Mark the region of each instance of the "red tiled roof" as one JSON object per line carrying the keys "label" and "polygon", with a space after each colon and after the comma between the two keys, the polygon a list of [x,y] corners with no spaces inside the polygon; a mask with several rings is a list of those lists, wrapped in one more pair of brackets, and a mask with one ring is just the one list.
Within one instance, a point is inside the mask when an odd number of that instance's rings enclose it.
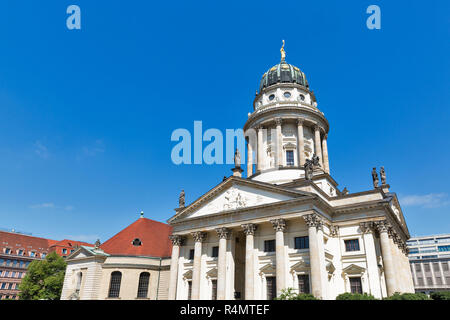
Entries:
{"label": "red tiled roof", "polygon": [[[48,253],[49,247],[51,242],[54,242],[54,240],[31,236],[17,233],[0,231],[0,248],[10,248],[15,256],[17,250],[22,249],[25,251],[23,255],[28,256],[30,251],[34,251],[37,253]],[[2,249],[0,252],[4,253]]]}
{"label": "red tiled roof", "polygon": [[[172,244],[168,237],[172,232],[172,227],[167,224],[144,218],[139,218],[139,219],[102,244],[100,248],[109,254],[114,255],[142,256],[161,257],[171,257]],[[134,246],[132,243],[134,239],[139,239],[143,243],[139,246]]]}
{"label": "red tiled roof", "polygon": [[54,243],[49,246],[51,247],[56,246],[67,247],[69,248],[83,246],[94,247],[94,245],[89,243],[78,241],[68,239],[64,239],[64,240],[54,242]]}

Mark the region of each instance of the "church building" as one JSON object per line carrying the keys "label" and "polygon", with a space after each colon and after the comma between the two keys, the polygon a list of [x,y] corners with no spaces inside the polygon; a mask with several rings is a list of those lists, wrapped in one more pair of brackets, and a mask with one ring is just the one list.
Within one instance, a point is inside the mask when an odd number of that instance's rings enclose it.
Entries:
{"label": "church building", "polygon": [[367,293],[381,299],[396,292],[415,292],[408,260],[406,242],[410,236],[396,193],[390,191],[385,172],[381,166],[380,180],[376,168],[372,170],[373,189],[351,193],[341,189],[333,178],[327,144],[330,124],[320,109],[304,73],[297,67],[286,62],[283,43],[280,62],[263,74],[253,105],[253,109],[244,125],[244,132],[247,137],[247,178],[243,177],[238,154],[233,174],[219,183],[189,205],[184,205],[184,192],[175,215],[167,221],[173,229],[170,238],[172,242],[168,299],[247,299],[274,299],[283,289],[292,288],[299,293],[310,293],[320,299],[332,299],[344,292]]}

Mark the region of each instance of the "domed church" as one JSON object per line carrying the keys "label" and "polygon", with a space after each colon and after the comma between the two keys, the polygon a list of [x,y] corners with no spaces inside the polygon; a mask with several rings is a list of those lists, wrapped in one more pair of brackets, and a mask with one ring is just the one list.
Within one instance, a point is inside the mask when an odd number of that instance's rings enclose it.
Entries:
{"label": "domed church", "polygon": [[167,221],[173,228],[171,237],[172,245],[168,294],[168,299],[218,299],[235,300],[272,299],[288,288],[300,293],[310,293],[321,299],[335,299],[337,295],[347,292],[371,294],[377,298],[385,297],[397,292],[415,292],[407,255],[406,241],[410,236],[397,196],[386,182],[386,174],[382,166],[379,175],[375,167],[372,172],[373,189],[351,193],[345,187],[342,191],[331,175],[328,147],[329,122],[321,111],[304,73],[297,67],[286,62],[286,53],[282,42],[281,61],[263,74],[253,105],[253,109],[243,127],[247,139],[246,162],[247,176],[243,177],[240,162],[235,160],[235,167],[231,176],[223,180],[189,205],[185,205],[183,192],[175,215]]}

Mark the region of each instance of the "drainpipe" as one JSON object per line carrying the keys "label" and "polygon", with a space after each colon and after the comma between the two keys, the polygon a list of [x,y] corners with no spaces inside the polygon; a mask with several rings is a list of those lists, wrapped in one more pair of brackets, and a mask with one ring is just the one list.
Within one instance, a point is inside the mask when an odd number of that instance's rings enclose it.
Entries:
{"label": "drainpipe", "polygon": [[162,259],[160,256],[159,260],[160,258],[160,262],[158,272],[158,279],[157,288],[156,299],[154,300],[158,300],[159,291],[160,281],[160,275],[161,267]]}

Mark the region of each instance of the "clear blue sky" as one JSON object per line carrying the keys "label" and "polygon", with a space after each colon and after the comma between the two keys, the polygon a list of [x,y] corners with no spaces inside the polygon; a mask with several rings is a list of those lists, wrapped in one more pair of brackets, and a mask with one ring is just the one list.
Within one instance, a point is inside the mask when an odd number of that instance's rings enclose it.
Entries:
{"label": "clear blue sky", "polygon": [[[450,232],[449,113],[450,1],[110,1],[64,0],[40,1],[1,1],[0,15],[0,227],[13,228],[56,239],[67,238],[94,241],[97,237],[104,241],[137,219],[141,210],[151,219],[165,221],[173,215],[181,188],[185,189],[187,203],[191,202],[231,174],[231,165],[173,165],[170,158],[172,131],[178,127],[192,130],[194,120],[203,120],[203,128],[241,128],[245,122],[262,74],[280,60],[279,51],[282,39],[286,40],[287,60],[304,71],[331,126],[328,143],[332,176],[343,186],[354,192],[372,189],[371,168],[384,165],[391,190],[399,194],[411,235]],[[66,7],[74,3],[81,7],[82,30],[72,32],[66,28]],[[368,30],[366,8],[373,3],[381,7],[381,30]]]}

